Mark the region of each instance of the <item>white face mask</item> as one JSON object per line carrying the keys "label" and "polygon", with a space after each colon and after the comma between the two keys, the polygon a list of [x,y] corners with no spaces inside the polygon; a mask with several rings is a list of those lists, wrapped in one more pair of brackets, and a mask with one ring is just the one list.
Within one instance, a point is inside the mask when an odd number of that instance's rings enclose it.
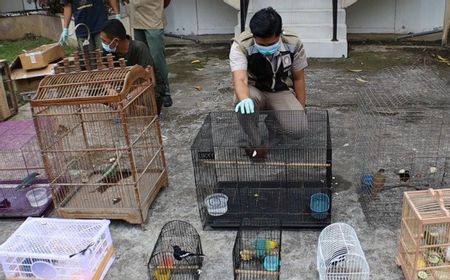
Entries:
{"label": "white face mask", "polygon": [[102,41],[102,45],[103,49],[107,52],[113,53],[116,52],[117,45],[115,48],[112,48],[110,47],[112,43],[113,43],[115,39],[114,39],[109,43],[111,44],[107,44]]}

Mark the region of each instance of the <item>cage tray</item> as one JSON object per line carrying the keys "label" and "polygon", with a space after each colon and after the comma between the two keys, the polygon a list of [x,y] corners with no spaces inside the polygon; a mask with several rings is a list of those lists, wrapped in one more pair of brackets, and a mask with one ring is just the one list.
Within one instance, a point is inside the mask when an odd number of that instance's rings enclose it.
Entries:
{"label": "cage tray", "polygon": [[[291,182],[286,184],[278,182],[220,182],[215,193],[224,193],[228,198],[227,209],[226,213],[220,216],[215,216],[207,215],[207,220],[206,225],[212,228],[233,228],[239,226],[243,218],[272,218],[279,219],[283,227],[317,227],[321,228],[330,224],[331,220],[331,193],[330,189],[319,183],[311,182]],[[317,193],[326,193],[330,198],[330,208],[326,213],[324,218],[320,219],[313,218],[310,208],[310,203],[311,195]]]}
{"label": "cage tray", "polygon": [[[38,184],[26,189],[18,191],[14,190],[17,184],[0,184],[0,192],[3,196],[0,196],[1,200],[6,199],[10,202],[10,207],[0,208],[0,218],[4,218],[8,217],[12,218],[25,217],[38,217],[44,215],[50,211],[52,203],[52,199],[48,199],[48,202],[42,206],[38,207],[32,207],[30,203],[26,197],[26,193],[30,190],[37,188],[49,188],[48,184]],[[50,189],[49,192],[50,195]]]}

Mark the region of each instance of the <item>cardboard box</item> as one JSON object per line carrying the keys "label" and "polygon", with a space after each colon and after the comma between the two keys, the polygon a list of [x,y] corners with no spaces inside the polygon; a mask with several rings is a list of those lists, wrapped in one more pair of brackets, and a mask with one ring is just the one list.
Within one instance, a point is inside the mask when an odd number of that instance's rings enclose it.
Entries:
{"label": "cardboard box", "polygon": [[35,49],[31,50],[19,55],[23,70],[30,70],[39,69],[47,67],[50,63],[54,62],[64,57],[64,51],[62,47],[58,43],[43,45]]}
{"label": "cardboard box", "polygon": [[18,56],[13,62],[10,67],[11,71],[11,77],[16,87],[18,93],[36,91],[38,86],[40,82],[45,76],[50,75],[55,73],[53,69],[58,63],[52,63],[43,68],[35,70],[29,70],[27,71],[23,69],[21,62]]}

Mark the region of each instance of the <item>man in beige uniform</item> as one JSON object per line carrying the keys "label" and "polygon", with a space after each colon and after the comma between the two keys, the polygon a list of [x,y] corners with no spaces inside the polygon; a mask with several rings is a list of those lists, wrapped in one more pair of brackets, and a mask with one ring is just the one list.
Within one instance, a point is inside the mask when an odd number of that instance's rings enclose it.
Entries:
{"label": "man in beige uniform", "polygon": [[124,0],[125,3],[130,3],[131,11],[130,15],[132,28],[134,29],[134,35],[135,39],[143,42],[148,45],[152,58],[153,58],[158,82],[156,88],[157,95],[165,107],[170,107],[172,104],[172,100],[170,94],[170,90],[168,76],[168,69],[165,54],[164,33],[165,21],[164,10],[169,4],[171,0]]}
{"label": "man in beige uniform", "polygon": [[306,57],[302,42],[296,35],[286,32],[282,32],[282,20],[280,15],[270,7],[257,11],[250,21],[250,28],[251,32],[245,31],[235,38],[230,51],[230,64],[234,83],[236,104],[235,111],[240,113],[239,120],[249,138],[249,148],[245,150],[249,156],[256,159],[264,159],[266,155],[266,145],[262,141],[258,125],[259,115],[254,113],[261,110],[282,111],[293,111],[288,113],[282,112],[275,112],[269,115],[264,122],[269,130],[269,138],[276,138],[280,135],[286,134],[296,137],[301,137],[307,126],[304,110],[306,99],[304,69],[307,65]]}

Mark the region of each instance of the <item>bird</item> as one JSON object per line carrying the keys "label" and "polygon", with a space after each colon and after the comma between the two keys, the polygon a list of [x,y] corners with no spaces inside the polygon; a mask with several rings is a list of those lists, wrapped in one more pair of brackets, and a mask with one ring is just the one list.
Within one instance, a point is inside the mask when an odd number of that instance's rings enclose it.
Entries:
{"label": "bird", "polygon": [[111,181],[116,177],[117,177],[119,172],[118,167],[118,161],[115,157],[111,157],[109,160],[109,162],[106,166],[102,173],[102,177],[96,182],[98,183],[103,182],[107,182]]}
{"label": "bird", "polygon": [[70,255],[69,254],[69,258],[71,258],[79,254],[84,255],[85,255],[85,254],[89,248],[93,246],[94,244],[95,243],[90,243],[87,247],[80,251],[76,253],[74,253]]}
{"label": "bird", "polygon": [[402,182],[407,182],[410,178],[410,172],[408,170],[402,169],[398,172],[399,177]]}
{"label": "bird", "polygon": [[378,171],[374,176],[373,183],[373,194],[375,195],[381,191],[381,190],[384,186],[386,179],[385,170],[381,168]]}
{"label": "bird", "polygon": [[337,266],[340,262],[344,262],[348,253],[348,251],[346,247],[342,247],[342,248],[334,252],[333,253],[331,257],[325,261],[325,264],[328,268],[331,264],[333,266]]}
{"label": "bird", "polygon": [[37,178],[40,174],[36,172],[34,172],[23,178],[21,183],[15,187],[16,191],[27,188],[28,187],[32,186],[36,182]]}
{"label": "bird", "polygon": [[179,246],[175,245],[173,246],[172,246],[174,251],[173,254],[174,258],[179,261],[180,261],[186,258],[196,256],[201,257],[205,256],[202,254],[198,254],[190,252],[185,251],[180,248]]}
{"label": "bird", "polygon": [[0,202],[0,209],[3,208],[7,208],[11,207],[11,202],[7,199],[6,198],[1,201]]}
{"label": "bird", "polygon": [[98,184],[103,184],[95,190],[101,193],[104,193],[105,191],[123,178],[127,178],[127,177],[131,176],[131,172],[127,171],[124,171],[120,172],[119,167],[119,159],[115,158],[116,157],[111,157],[108,163],[105,168],[101,171],[95,171],[94,174],[101,174],[101,177],[95,182]]}

